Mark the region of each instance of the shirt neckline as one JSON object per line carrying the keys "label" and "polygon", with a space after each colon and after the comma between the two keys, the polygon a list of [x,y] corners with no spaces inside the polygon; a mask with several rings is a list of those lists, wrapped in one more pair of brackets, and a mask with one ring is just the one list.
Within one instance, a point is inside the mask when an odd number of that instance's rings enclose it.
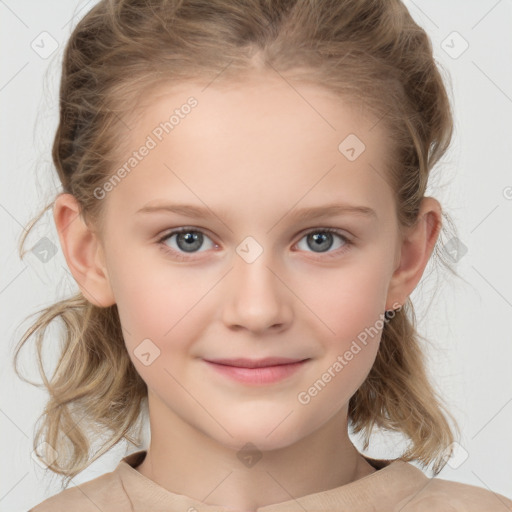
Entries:
{"label": "shirt neckline", "polygon": [[[375,459],[362,455],[376,470],[368,475],[338,487],[302,496],[298,498],[260,507],[254,512],[283,512],[291,510],[297,510],[298,503],[307,510],[314,509],[319,512],[332,510],[332,504],[356,506],[374,500],[378,500],[378,492],[399,480],[406,478],[410,480],[412,484],[420,484],[428,479],[423,472],[411,464],[399,459],[389,460]],[[120,462],[116,470],[122,481],[124,489],[133,489],[142,486],[151,492],[156,504],[176,505],[178,507],[194,507],[199,512],[233,512],[233,509],[202,502],[197,499],[170,491],[140,473],[136,468],[146,458],[147,450],[140,450],[124,457]],[[151,505],[145,496],[145,505]]]}

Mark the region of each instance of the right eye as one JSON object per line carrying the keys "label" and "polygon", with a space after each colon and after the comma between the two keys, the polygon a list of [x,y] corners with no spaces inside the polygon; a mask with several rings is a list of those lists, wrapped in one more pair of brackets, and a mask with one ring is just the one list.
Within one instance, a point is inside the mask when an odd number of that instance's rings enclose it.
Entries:
{"label": "right eye", "polygon": [[[210,248],[218,247],[209,237],[200,230],[194,228],[184,227],[176,229],[168,233],[157,241],[160,246],[166,253],[170,253],[172,257],[175,257],[181,260],[191,259],[185,255],[205,251],[198,251],[203,244],[205,238],[209,240],[212,245]],[[171,242],[171,248],[167,242],[169,239]]]}

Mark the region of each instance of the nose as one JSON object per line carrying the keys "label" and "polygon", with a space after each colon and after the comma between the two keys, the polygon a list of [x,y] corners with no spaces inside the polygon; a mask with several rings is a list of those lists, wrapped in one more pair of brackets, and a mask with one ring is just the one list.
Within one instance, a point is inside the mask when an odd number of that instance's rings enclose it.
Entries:
{"label": "nose", "polygon": [[272,264],[264,251],[254,262],[248,263],[242,258],[237,255],[234,256],[234,267],[225,283],[226,288],[223,290],[225,298],[222,317],[226,326],[231,329],[246,329],[253,332],[261,333],[272,328],[272,332],[285,329],[290,325],[293,317],[293,311],[291,302],[293,295],[284,283],[286,280],[275,270],[271,266]]}

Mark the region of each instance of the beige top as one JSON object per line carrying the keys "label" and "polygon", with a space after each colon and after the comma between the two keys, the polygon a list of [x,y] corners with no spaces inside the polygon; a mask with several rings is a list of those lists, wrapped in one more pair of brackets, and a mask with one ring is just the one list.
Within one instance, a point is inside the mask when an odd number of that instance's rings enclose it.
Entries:
{"label": "beige top", "polygon": [[[350,483],[333,489],[258,508],[255,512],[380,512],[501,512],[512,511],[512,501],[501,495],[479,487],[435,478],[429,478],[420,470],[411,464],[401,461],[383,461],[364,457],[377,471]],[[197,499],[171,492],[144,476],[134,469],[144,460],[146,450],[130,454],[122,459],[115,470],[74,487],[70,487],[47,499],[28,512],[232,512],[232,510],[218,505],[207,505]]]}

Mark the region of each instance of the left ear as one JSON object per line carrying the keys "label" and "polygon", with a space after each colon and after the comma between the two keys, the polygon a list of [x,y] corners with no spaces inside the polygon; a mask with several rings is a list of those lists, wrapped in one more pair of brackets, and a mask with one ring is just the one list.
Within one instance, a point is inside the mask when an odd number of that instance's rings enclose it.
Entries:
{"label": "left ear", "polygon": [[437,241],[442,225],[442,210],[439,202],[431,197],[424,197],[421,203],[416,224],[405,230],[401,246],[400,261],[392,276],[388,289],[386,309],[393,309],[393,304],[403,305],[408,297],[419,283]]}

